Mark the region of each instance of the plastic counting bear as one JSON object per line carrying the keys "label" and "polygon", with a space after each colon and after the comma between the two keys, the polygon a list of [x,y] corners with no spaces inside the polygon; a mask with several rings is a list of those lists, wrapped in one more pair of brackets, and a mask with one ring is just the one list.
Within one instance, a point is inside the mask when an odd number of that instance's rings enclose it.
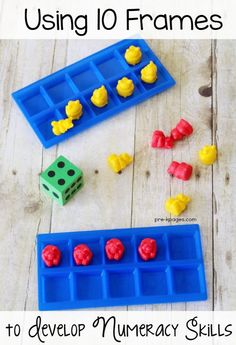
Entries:
{"label": "plastic counting bear", "polygon": [[66,204],[72,197],[78,191],[82,188],[83,184],[83,174],[81,170],[74,165],[63,156],[59,156],[40,176],[40,182],[42,191],[43,190],[51,197],[55,200],[61,205]]}
{"label": "plastic counting bear", "polygon": [[[173,226],[109,230],[86,231],[69,233],[45,234],[38,235],[37,245],[38,275],[38,294],[40,310],[57,310],[125,305],[146,304],[187,301],[205,300],[207,297],[205,277],[199,226],[195,225],[179,225]],[[93,255],[91,261],[87,266],[77,265],[74,258],[74,252],[80,245],[87,246]],[[119,260],[110,260],[106,252],[111,239],[119,239],[124,247],[124,252],[119,256]],[[59,265],[48,267],[44,262],[42,257],[47,246],[50,251],[51,246],[56,246],[53,250],[58,256],[57,249],[61,255]],[[156,255],[146,262],[138,252],[145,250],[145,245],[152,246],[156,244]],[[149,238],[147,244],[143,243],[145,238]],[[48,259],[53,260],[52,256]]]}
{"label": "plastic counting bear", "polygon": [[[175,84],[174,80],[160,61],[151,50],[144,40],[123,40],[42,79],[20,90],[13,93],[13,97],[22,112],[45,148],[52,146],[102,121],[119,112],[169,88]],[[69,101],[78,101],[79,101],[83,109],[82,114],[78,119],[73,121],[73,126],[68,126],[61,131],[60,128],[55,130],[57,134],[53,133],[51,123],[55,125],[61,120],[68,118],[65,109]],[[158,77],[154,79],[152,83],[144,82],[141,78],[141,72],[146,66],[150,65],[150,61],[157,67]],[[131,46],[139,47],[142,53],[141,57],[139,56],[136,64],[129,64],[125,58],[125,51]],[[116,88],[119,80],[123,80],[122,89],[122,96],[124,93],[124,81],[131,80],[130,84],[134,86],[132,92],[125,91],[126,98],[119,95]],[[108,102],[100,103],[101,92],[107,90],[108,98]],[[95,89],[99,90],[94,94]]]}

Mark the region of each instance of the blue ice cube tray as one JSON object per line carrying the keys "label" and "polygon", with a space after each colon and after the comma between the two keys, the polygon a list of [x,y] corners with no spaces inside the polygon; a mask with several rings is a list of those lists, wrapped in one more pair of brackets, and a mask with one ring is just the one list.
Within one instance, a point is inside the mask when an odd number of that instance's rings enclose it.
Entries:
{"label": "blue ice cube tray", "polygon": [[[38,301],[40,310],[59,310],[127,305],[165,303],[205,300],[207,295],[199,225],[177,225],[170,226],[106,230],[86,231],[66,233],[55,233],[38,235],[37,257],[38,263]],[[125,254],[120,261],[108,261],[104,249],[106,241],[112,238],[119,238],[125,246]],[[50,244],[58,246],[62,253],[61,265],[53,268],[47,268],[41,258],[43,248]],[[141,259],[137,250],[140,243],[146,237],[154,238],[157,242],[158,250],[156,258],[146,262]],[[73,248],[82,243],[87,244],[93,252],[92,262],[87,266],[76,266],[73,257]]]}
{"label": "blue ice cube tray", "polygon": [[[27,86],[20,90],[13,93],[12,96],[45,148],[47,148],[59,143],[84,130],[146,99],[167,89],[175,84],[175,81],[144,40],[123,40],[54,73]],[[52,131],[51,122],[66,118],[65,107],[69,100],[74,100],[78,98],[83,106],[83,116],[78,120],[74,121],[74,127],[63,134],[59,136],[55,136]],[[140,74],[141,69],[150,62],[151,59],[157,66],[159,74],[158,80],[152,84],[147,84],[141,81]],[[106,86],[109,96],[109,102],[104,108],[99,108],[93,105],[90,99],[94,89],[98,88],[102,85]],[[129,97],[123,98],[118,95],[116,89],[117,81],[125,76],[132,79],[135,85],[135,92]],[[143,55],[141,62],[135,66],[128,65],[124,58],[125,50],[131,45],[135,45],[141,48]]]}

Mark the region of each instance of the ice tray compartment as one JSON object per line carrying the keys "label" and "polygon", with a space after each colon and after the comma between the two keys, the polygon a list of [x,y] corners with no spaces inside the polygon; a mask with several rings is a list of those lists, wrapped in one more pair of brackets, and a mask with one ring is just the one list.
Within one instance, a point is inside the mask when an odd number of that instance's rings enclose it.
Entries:
{"label": "ice tray compartment", "polygon": [[42,293],[42,298],[44,303],[59,303],[70,302],[72,299],[72,291],[71,287],[72,275],[70,272],[69,274],[63,273],[56,273],[52,275],[53,274],[44,275],[42,278],[42,286],[43,284]]}
{"label": "ice tray compartment", "polygon": [[156,267],[143,268],[139,270],[140,280],[140,290],[142,295],[145,296],[165,296],[169,294],[170,294],[170,286],[168,277],[169,271],[170,269],[166,266],[160,266]]}
{"label": "ice tray compartment", "polygon": [[78,302],[82,300],[84,301],[99,300],[103,299],[105,295],[104,288],[103,280],[104,278],[104,271],[91,271],[87,272],[86,270],[73,274],[74,282],[73,286],[74,290],[73,295],[74,296],[74,300],[78,301]]}
{"label": "ice tray compartment", "polygon": [[30,91],[26,92],[27,91],[23,91],[20,98],[20,102],[22,107],[22,110],[25,114],[27,118],[30,118],[48,109],[50,105],[50,101],[48,101],[47,97],[46,99],[43,93],[43,91],[39,86],[37,87],[32,87]]}
{"label": "ice tray compartment", "polygon": [[94,58],[94,63],[102,76],[105,80],[108,79],[115,78],[113,77],[119,78],[119,76],[123,74],[127,68],[126,64],[124,62],[122,57],[114,50],[104,56],[100,56],[95,59]]}

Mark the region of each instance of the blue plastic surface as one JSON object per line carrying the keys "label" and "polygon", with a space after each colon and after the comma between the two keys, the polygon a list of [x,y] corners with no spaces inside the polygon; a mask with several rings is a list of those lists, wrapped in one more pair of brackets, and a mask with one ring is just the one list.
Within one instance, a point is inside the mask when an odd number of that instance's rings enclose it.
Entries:
{"label": "blue plastic surface", "polygon": [[[32,84],[12,94],[14,99],[45,148],[50,147],[106,119],[119,112],[169,88],[175,84],[174,80],[160,61],[152,51],[144,40],[123,40],[90,56],[75,63]],[[79,99],[84,109],[82,117],[78,120],[74,122],[74,128],[59,136],[55,136],[52,131],[51,126],[51,121],[66,118],[65,107],[69,100],[74,100]],[[140,70],[152,60],[157,65],[159,76],[157,81],[152,84],[143,83],[140,78]],[[109,94],[109,104],[102,108],[98,108],[93,105],[90,100],[93,90],[99,87],[104,84]],[[132,96],[125,98],[120,97],[117,93],[116,88],[117,81],[125,76],[132,79],[135,85],[135,90]],[[140,63],[135,66],[131,66],[127,64],[124,58],[125,50],[132,44],[140,47],[143,53],[143,57]]]}
{"label": "blue plastic surface", "polygon": [[[69,233],[46,234],[38,235],[38,301],[40,310],[58,310],[141,304],[167,303],[203,300],[207,299],[206,285],[199,227],[198,225],[177,225],[171,226],[111,230],[84,231]],[[58,246],[62,253],[62,260],[60,266],[52,268],[47,268],[41,258],[41,254],[44,247],[50,244]],[[114,237],[120,239],[125,247],[125,253],[122,259],[118,262],[108,260],[105,253],[104,248],[106,241]],[[155,259],[146,262],[141,259],[137,250],[141,240],[147,237],[155,238],[159,250]],[[89,266],[76,266],[73,257],[73,248],[82,243],[87,244],[93,252],[93,259]]]}

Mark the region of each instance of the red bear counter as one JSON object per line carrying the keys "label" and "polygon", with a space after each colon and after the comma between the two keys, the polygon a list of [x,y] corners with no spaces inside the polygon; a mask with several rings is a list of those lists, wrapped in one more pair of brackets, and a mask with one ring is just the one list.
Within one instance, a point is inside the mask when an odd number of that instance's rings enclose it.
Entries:
{"label": "red bear counter", "polygon": [[61,258],[61,251],[56,246],[52,245],[48,245],[43,249],[42,254],[42,259],[46,266],[50,267],[57,266],[59,265]]}
{"label": "red bear counter", "polygon": [[157,253],[157,245],[155,240],[151,238],[146,238],[142,240],[138,248],[138,251],[141,257],[144,261],[147,261],[155,258]]}
{"label": "red bear counter", "polygon": [[87,245],[83,244],[79,244],[81,245],[77,245],[74,249],[74,254],[73,252],[74,259],[77,265],[81,265],[86,266],[91,262],[93,255],[92,251],[90,249]]}
{"label": "red bear counter", "polygon": [[162,131],[157,130],[153,132],[152,140],[151,145],[154,148],[163,148],[170,149],[173,147],[174,143],[174,141],[172,137],[166,137]]}
{"label": "red bear counter", "polygon": [[192,134],[193,130],[193,128],[190,123],[183,119],[182,118],[174,129],[173,128],[171,132],[171,136],[175,141],[178,140],[182,140],[184,136],[188,136]]}
{"label": "red bear counter", "polygon": [[180,163],[173,161],[170,165],[167,171],[170,174],[174,176],[179,179],[184,180],[184,181],[189,180],[192,174],[192,166],[184,162]]}
{"label": "red bear counter", "polygon": [[119,240],[120,239],[114,238],[107,241],[106,244],[105,248],[106,254],[109,260],[114,260],[119,261],[123,256],[125,249],[123,243]]}

